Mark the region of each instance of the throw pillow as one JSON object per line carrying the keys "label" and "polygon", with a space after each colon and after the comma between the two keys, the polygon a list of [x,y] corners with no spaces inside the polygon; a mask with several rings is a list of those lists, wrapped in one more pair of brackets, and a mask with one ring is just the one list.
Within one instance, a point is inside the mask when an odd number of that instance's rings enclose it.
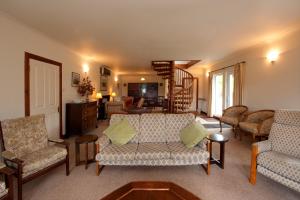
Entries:
{"label": "throw pillow", "polygon": [[208,132],[202,124],[198,123],[195,121],[194,121],[188,125],[180,131],[180,138],[182,142],[187,146],[185,147],[191,148],[195,146],[203,139],[208,135]]}
{"label": "throw pillow", "polygon": [[135,130],[134,129],[130,124],[126,118],[109,126],[104,132],[105,136],[106,134],[110,140],[111,140],[112,144],[121,145],[127,144],[136,134]]}

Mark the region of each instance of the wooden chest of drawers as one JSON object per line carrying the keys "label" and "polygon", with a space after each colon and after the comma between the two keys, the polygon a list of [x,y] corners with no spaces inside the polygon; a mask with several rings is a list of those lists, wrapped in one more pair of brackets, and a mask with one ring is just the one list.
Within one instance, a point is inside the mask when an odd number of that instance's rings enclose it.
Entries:
{"label": "wooden chest of drawers", "polygon": [[86,133],[91,130],[95,129],[97,126],[97,103],[95,100],[94,102],[76,103],[67,103],[66,106],[66,137],[68,137],[75,134],[82,134]]}

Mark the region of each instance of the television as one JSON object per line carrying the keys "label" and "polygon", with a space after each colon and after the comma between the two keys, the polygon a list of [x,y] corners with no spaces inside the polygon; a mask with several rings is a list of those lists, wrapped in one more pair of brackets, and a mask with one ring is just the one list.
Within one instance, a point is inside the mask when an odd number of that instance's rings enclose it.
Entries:
{"label": "television", "polygon": [[107,67],[108,66],[101,66],[100,69],[100,75],[103,76],[110,76],[111,74],[110,68],[109,70]]}

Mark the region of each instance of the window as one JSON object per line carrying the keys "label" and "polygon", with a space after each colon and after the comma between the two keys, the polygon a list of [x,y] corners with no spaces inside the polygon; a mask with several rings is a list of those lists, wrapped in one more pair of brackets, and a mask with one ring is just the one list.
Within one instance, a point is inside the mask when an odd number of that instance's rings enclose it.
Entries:
{"label": "window", "polygon": [[212,115],[219,116],[221,116],[224,109],[233,105],[233,100],[234,80],[234,73],[232,68],[227,68],[229,69],[223,70],[221,71],[213,74],[212,81]]}

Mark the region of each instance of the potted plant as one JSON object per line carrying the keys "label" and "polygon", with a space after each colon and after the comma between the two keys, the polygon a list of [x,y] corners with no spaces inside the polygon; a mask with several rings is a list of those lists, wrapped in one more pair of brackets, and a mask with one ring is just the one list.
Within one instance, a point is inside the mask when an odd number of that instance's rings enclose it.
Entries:
{"label": "potted plant", "polygon": [[91,81],[87,76],[85,79],[84,77],[80,83],[79,82],[78,90],[77,90],[80,95],[82,96],[86,96],[86,101],[89,101],[89,95],[92,95],[94,90],[96,89],[92,86]]}

